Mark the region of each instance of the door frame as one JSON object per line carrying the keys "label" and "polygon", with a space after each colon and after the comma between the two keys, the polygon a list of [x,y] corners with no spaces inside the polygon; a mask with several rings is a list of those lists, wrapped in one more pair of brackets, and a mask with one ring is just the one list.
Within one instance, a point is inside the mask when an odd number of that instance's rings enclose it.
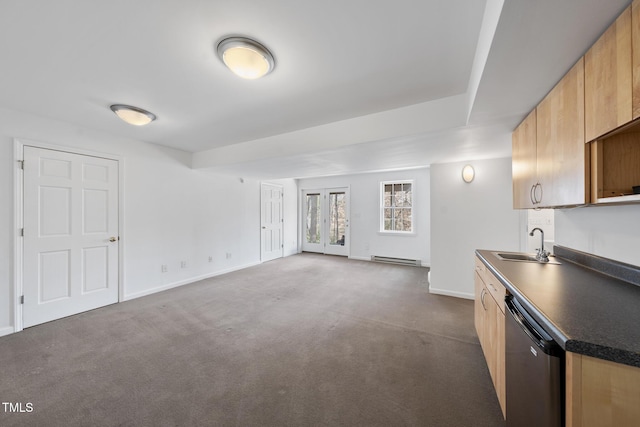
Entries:
{"label": "door frame", "polygon": [[118,165],[118,234],[120,238],[118,256],[118,302],[122,302],[124,293],[124,257],[126,242],[124,234],[124,162],[121,156],[89,150],[20,138],[14,138],[14,191],[13,246],[14,250],[13,277],[13,332],[23,331],[23,309],[20,297],[23,295],[23,280],[24,258],[23,254],[24,240],[19,231],[24,227],[24,208],[23,203],[24,179],[21,165],[24,159],[24,147],[27,146],[88,156],[103,158],[116,161]]}
{"label": "door frame", "polygon": [[[300,189],[299,206],[298,212],[299,220],[299,230],[300,252],[304,252],[304,244],[306,237],[305,226],[306,222],[305,199],[306,192],[319,192],[323,200],[323,206],[321,210],[323,219],[322,224],[322,234],[321,241],[323,244],[321,252],[314,252],[329,255],[333,255],[351,257],[351,237],[350,233],[351,227],[351,185],[344,186],[318,187],[304,188]],[[347,224],[345,237],[347,241],[345,255],[328,253],[326,250],[326,236],[327,224],[325,223],[326,217],[325,207],[327,206],[325,196],[334,190],[346,190],[347,216]]]}

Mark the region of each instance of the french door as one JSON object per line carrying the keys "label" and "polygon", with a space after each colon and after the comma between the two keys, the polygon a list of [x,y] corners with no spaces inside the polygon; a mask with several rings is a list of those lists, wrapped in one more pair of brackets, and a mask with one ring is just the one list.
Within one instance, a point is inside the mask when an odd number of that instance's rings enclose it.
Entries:
{"label": "french door", "polygon": [[349,255],[350,238],[349,233],[349,187],[308,190],[303,190],[303,242],[302,247],[303,251],[345,256]]}

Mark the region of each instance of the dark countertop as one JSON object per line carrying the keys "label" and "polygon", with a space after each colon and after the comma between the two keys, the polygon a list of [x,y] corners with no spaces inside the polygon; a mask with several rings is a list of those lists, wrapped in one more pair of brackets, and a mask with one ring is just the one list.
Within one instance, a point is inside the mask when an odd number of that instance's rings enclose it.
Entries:
{"label": "dark countertop", "polygon": [[[478,250],[475,252],[489,269],[522,304],[529,312],[566,351],[577,353],[633,366],[640,367],[640,286],[628,281],[613,277],[559,256],[555,258],[561,265],[501,260],[493,254],[494,250]],[[580,263],[580,258],[572,255],[569,249],[561,248],[566,256]]]}

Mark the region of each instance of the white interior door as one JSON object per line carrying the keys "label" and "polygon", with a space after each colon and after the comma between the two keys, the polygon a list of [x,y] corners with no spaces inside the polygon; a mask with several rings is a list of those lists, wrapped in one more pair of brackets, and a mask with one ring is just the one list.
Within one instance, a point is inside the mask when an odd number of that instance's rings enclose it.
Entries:
{"label": "white interior door", "polygon": [[279,258],[283,256],[283,226],[284,222],[283,215],[283,187],[270,184],[261,184],[261,259],[263,262]]}
{"label": "white interior door", "polygon": [[24,253],[23,289],[24,293],[23,318],[24,328],[114,303],[118,301],[118,162],[114,160],[25,146],[24,153]]}
{"label": "white interior door", "polygon": [[310,190],[303,191],[303,217],[304,231],[302,249],[306,251],[345,256],[349,255],[350,238],[349,233],[349,188],[337,188]]}

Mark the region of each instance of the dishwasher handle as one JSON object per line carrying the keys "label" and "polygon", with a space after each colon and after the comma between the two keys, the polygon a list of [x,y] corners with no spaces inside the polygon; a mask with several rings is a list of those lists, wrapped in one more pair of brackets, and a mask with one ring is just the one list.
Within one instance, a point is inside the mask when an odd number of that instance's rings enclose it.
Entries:
{"label": "dishwasher handle", "polygon": [[534,344],[545,353],[551,355],[557,355],[561,352],[561,348],[545,330],[529,315],[521,304],[512,295],[508,295],[505,299],[505,305],[511,315],[518,325]]}

